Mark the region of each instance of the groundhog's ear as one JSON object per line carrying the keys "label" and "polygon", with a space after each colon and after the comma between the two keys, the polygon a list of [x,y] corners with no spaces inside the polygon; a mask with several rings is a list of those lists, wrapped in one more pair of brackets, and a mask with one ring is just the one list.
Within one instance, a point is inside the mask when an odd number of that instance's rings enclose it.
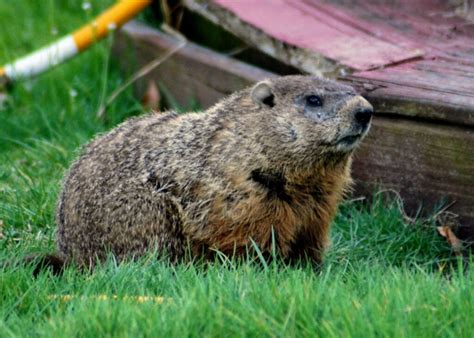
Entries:
{"label": "groundhog's ear", "polygon": [[269,82],[265,81],[261,81],[254,86],[251,91],[251,97],[253,101],[259,104],[263,104],[267,106],[272,107],[275,105],[274,100],[274,95],[272,91],[272,89]]}

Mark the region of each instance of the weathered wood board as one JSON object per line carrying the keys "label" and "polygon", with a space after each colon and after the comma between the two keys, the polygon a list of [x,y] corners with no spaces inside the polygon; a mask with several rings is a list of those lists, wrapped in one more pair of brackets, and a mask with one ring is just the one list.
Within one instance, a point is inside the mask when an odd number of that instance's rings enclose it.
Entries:
{"label": "weathered wood board", "polygon": [[474,67],[447,61],[422,60],[417,62],[404,64],[382,69],[355,73],[340,80],[348,81],[366,95],[376,106],[378,111],[427,119],[444,123],[458,124],[470,128],[474,127]]}
{"label": "weathered wood board", "polygon": [[[237,17],[245,20],[247,24],[257,27],[275,39],[313,52],[357,70],[365,70],[403,61],[419,56],[422,52],[414,48],[399,46],[386,41],[364,30],[362,21],[358,27],[352,23],[343,22],[340,17],[346,13],[325,6],[316,2],[304,1],[254,0],[214,0],[210,5],[214,4],[231,12]],[[216,6],[213,12],[217,15],[225,16],[225,12],[219,11]],[[232,24],[232,20],[222,19],[222,23]],[[188,4],[194,2],[189,0]],[[318,34],[314,34],[317,30]]]}
{"label": "weathered wood board", "polygon": [[379,187],[385,189],[393,189],[401,194],[409,211],[416,212],[420,206],[431,210],[435,207],[439,207],[454,203],[450,210],[464,216],[463,223],[471,225],[474,218],[474,130],[451,125],[443,125],[435,124],[425,121],[417,121],[385,114],[379,115],[374,120],[368,136],[356,152],[353,167],[353,173],[357,180],[357,192],[369,194],[374,192],[374,187]]}
{"label": "weathered wood board", "polygon": [[[221,98],[260,80],[274,76],[274,74],[253,66],[235,60],[189,42],[183,48],[156,68],[138,83],[138,95],[142,94],[149,78],[164,86],[174,97],[178,103],[184,107],[188,105],[190,98],[196,99],[203,107],[208,107]],[[124,26],[119,34],[113,48],[113,53],[118,56],[118,60],[127,72],[135,70],[180,44],[179,40],[143,24],[133,21]]]}

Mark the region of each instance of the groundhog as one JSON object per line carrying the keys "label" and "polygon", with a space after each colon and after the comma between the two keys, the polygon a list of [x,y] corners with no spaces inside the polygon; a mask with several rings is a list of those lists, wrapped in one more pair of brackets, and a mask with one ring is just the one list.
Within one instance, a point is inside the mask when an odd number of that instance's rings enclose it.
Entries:
{"label": "groundhog", "polygon": [[231,257],[241,257],[257,246],[262,254],[276,253],[286,261],[291,262],[306,258],[317,264],[321,263],[323,252],[328,242],[329,227],[338,205],[351,182],[350,174],[351,154],[367,133],[373,112],[372,106],[349,86],[313,76],[286,76],[262,81],[251,87],[235,93],[203,112],[180,114],[174,112],[156,113],[130,119],[106,134],[98,137],[88,145],[66,174],[57,207],[57,246],[61,260],[91,267],[111,253],[119,260],[141,256],[151,249],[175,262],[187,257],[208,258],[219,252]]}

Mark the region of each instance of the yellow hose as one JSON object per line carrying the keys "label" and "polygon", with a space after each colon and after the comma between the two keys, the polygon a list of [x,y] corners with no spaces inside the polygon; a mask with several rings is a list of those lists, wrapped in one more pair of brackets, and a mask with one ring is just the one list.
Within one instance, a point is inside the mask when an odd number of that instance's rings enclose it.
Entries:
{"label": "yellow hose", "polygon": [[12,82],[17,80],[34,76],[40,74],[56,65],[68,60],[87,48],[95,42],[103,38],[111,31],[117,29],[151,4],[152,0],[121,0],[106,10],[91,22],[72,33],[60,39],[53,43],[0,68],[0,83],[5,82]]}

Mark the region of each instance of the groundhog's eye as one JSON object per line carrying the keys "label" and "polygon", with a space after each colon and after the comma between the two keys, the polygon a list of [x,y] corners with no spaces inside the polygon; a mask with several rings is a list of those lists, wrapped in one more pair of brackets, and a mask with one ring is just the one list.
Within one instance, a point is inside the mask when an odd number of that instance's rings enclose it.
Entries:
{"label": "groundhog's eye", "polygon": [[322,100],[319,96],[315,95],[310,95],[306,97],[306,102],[308,106],[315,107],[321,107],[323,104]]}

